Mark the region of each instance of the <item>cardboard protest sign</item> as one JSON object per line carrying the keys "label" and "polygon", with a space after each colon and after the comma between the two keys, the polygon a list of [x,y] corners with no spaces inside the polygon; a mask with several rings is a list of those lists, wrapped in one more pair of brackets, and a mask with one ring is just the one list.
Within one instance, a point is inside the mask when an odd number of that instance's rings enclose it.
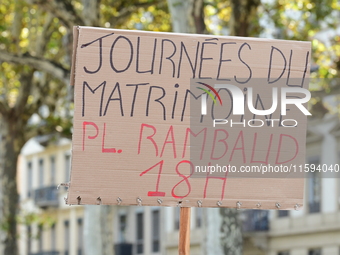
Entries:
{"label": "cardboard protest sign", "polygon": [[299,173],[299,166],[305,164],[306,108],[310,51],[310,43],[263,39],[201,35],[118,30],[86,27],[79,27],[74,29],[74,52],[71,82],[75,87],[75,100],[71,179],[67,200],[67,204],[105,204],[178,206],[229,207],[272,209],[289,209],[303,205],[303,179],[293,173]]}

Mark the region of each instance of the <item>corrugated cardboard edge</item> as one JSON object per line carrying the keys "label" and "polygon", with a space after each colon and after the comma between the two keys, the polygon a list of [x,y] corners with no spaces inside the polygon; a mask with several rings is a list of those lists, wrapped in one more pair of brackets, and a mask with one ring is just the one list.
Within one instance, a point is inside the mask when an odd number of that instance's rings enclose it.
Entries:
{"label": "corrugated cardboard edge", "polygon": [[287,43],[288,42],[296,42],[308,44],[311,46],[311,41],[292,40],[278,39],[271,38],[251,37],[240,36],[220,35],[198,34],[185,33],[169,32],[150,31],[142,30],[123,29],[111,28],[98,27],[84,26],[77,26],[75,27],[79,29],[90,30],[99,30],[111,32],[115,30],[118,31],[126,32],[130,32],[132,31],[137,32],[141,34],[146,33],[144,34],[167,35],[187,36],[194,37],[201,37],[205,38],[209,37],[214,38],[219,38],[223,39],[224,38],[241,40],[254,41],[260,41],[258,40],[264,41],[283,42]]}
{"label": "corrugated cardboard edge", "polygon": [[70,85],[73,86],[74,86],[75,82],[75,70],[76,66],[77,46],[78,45],[79,29],[81,27],[77,26],[74,26],[73,29],[73,45],[72,62],[71,70],[70,81]]}
{"label": "corrugated cardboard edge", "polygon": [[[73,44],[72,61],[70,79],[70,86],[74,86],[75,82],[75,72],[76,66],[77,50],[79,34],[80,27],[78,26],[74,26],[73,29]],[[65,204],[68,204],[69,188],[71,184],[71,180],[69,180],[68,185],[67,184],[68,190],[66,196],[64,199],[65,200]],[[72,167],[72,163],[71,163],[70,170],[70,174],[69,178],[71,178]],[[71,162],[72,162],[72,156],[71,158]]]}

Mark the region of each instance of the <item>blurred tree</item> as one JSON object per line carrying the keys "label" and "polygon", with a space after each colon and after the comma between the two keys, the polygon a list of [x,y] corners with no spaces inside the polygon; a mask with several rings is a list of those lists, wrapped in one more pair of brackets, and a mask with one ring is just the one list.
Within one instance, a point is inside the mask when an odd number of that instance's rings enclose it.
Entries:
{"label": "blurred tree", "polygon": [[[72,49],[72,32],[73,26],[82,25],[165,31],[169,31],[170,27],[168,20],[167,7],[166,2],[154,0],[137,1],[131,0],[104,0],[100,1],[84,0],[57,0],[53,1],[33,0],[2,0],[0,7],[0,132],[0,156],[2,227],[3,238],[5,247],[2,254],[9,255],[18,255],[17,242],[17,231],[18,195],[16,179],[18,155],[25,142],[32,137],[43,134],[58,133],[62,135],[70,136],[72,124],[69,117],[73,107],[69,100],[74,95],[68,85],[69,81]],[[101,225],[104,238],[96,243],[105,248],[101,254],[112,254],[112,246],[107,226],[103,221]],[[110,209],[106,208],[101,211],[103,217],[108,217]]]}
{"label": "blurred tree", "polygon": [[[18,205],[18,197],[16,180],[17,166],[17,159],[22,147],[29,138],[44,133],[52,128],[60,133],[69,134],[71,125],[63,119],[60,109],[62,103],[61,99],[66,97],[67,90],[64,84],[68,79],[68,73],[66,65],[62,65],[62,51],[58,52],[56,48],[62,48],[61,42],[62,34],[56,21],[48,14],[28,7],[23,1],[2,1],[0,8],[0,71],[0,116],[1,120],[0,137],[0,163],[1,185],[2,230],[5,234],[4,241],[5,245],[4,254],[17,254],[16,236]],[[40,121],[36,122],[32,118],[33,114]],[[63,129],[60,124],[65,124]],[[51,61],[46,60],[51,57]]]}
{"label": "blurred tree", "polygon": [[319,1],[321,0],[301,0],[297,1],[281,0],[276,1],[271,4],[267,3],[263,5],[263,10],[264,14],[275,28],[274,32],[274,36],[282,39],[301,40],[307,40],[312,41],[312,68],[310,88],[312,92],[311,108],[312,118],[321,118],[329,111],[323,102],[323,98],[328,95],[335,95],[340,94],[340,28],[340,5],[339,1],[333,0]]}

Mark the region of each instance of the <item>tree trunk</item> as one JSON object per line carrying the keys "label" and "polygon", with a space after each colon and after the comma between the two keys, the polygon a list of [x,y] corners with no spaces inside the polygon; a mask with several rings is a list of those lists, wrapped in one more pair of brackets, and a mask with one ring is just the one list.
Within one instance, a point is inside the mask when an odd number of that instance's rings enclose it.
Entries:
{"label": "tree trunk", "polygon": [[84,220],[84,247],[85,255],[102,254],[102,246],[101,223],[101,206],[91,205],[86,205],[85,207]]}
{"label": "tree trunk", "polygon": [[204,21],[204,9],[203,0],[188,0],[184,1],[178,0],[167,0],[169,9],[171,15],[173,32],[182,33],[197,33],[199,34],[206,33],[206,27]]}
{"label": "tree trunk", "polygon": [[[114,255],[113,233],[112,235],[113,227],[113,217],[112,213],[113,211],[111,206],[101,205],[96,206],[85,206],[84,225],[84,231],[85,255],[99,254],[106,255]],[[82,0],[83,5],[83,9],[82,16],[85,17],[84,21],[86,26],[100,26],[100,1],[86,0]],[[72,46],[72,43],[69,44]]]}
{"label": "tree trunk", "polygon": [[[197,33],[202,33],[206,32],[206,27],[204,23],[203,0],[196,1],[192,0],[185,1],[173,0],[168,0],[168,3],[172,19],[173,30],[174,32]],[[220,212],[222,219],[220,230],[221,239],[218,243],[222,246],[215,249],[217,253],[222,250],[227,255],[241,255],[243,250],[242,241],[241,225],[239,221],[239,213],[234,209],[220,208]],[[235,23],[235,30],[241,33],[243,30],[247,31],[248,27],[245,22],[239,27]],[[243,15],[239,16],[236,12],[234,15],[235,20],[239,21],[242,19],[249,21]],[[236,4],[237,0],[233,0]],[[257,0],[252,0],[249,2],[256,1]],[[204,244],[208,247],[210,245]]]}
{"label": "tree trunk", "polygon": [[84,20],[86,26],[100,26],[100,1],[86,0],[84,0],[82,1],[83,5],[83,16],[87,18]]}
{"label": "tree trunk", "polygon": [[231,0],[232,14],[229,23],[230,35],[237,36],[249,36],[250,34],[254,34],[255,29],[255,25],[252,32],[252,23],[257,15],[257,9],[260,4],[261,0]]}
{"label": "tree trunk", "polygon": [[112,233],[113,219],[113,213],[112,206],[104,205],[85,205],[84,226],[84,247],[85,255],[101,254],[102,255],[114,255],[113,244],[113,237]]}
{"label": "tree trunk", "polygon": [[18,255],[17,240],[17,220],[16,220],[18,209],[19,196],[18,196],[16,179],[17,167],[17,161],[22,145],[23,130],[19,130],[20,122],[13,118],[6,118],[6,116],[2,116],[0,133],[1,131],[0,139],[0,164],[1,182],[2,204],[2,226],[5,236],[3,239],[5,247],[3,253],[5,255]]}
{"label": "tree trunk", "polygon": [[[5,161],[4,163],[5,155],[4,157],[5,149],[4,151],[5,146],[2,144],[4,143],[3,138],[4,137],[3,126],[2,116],[0,114],[0,178],[2,175],[2,170],[4,167]],[[5,239],[4,236],[4,231],[2,231],[3,219],[4,219],[2,210],[0,210],[0,225],[1,229],[0,234],[0,254],[2,254],[4,253],[3,240]],[[3,198],[2,187],[1,180],[0,182],[0,208],[3,208]]]}
{"label": "tree trunk", "polygon": [[101,226],[102,246],[103,255],[113,255],[114,251],[113,246],[114,248],[113,239],[113,221],[114,213],[113,206],[107,205],[102,205],[101,208]]}
{"label": "tree trunk", "polygon": [[243,255],[243,239],[241,229],[241,222],[239,218],[239,214],[236,209],[228,208],[220,208],[220,212],[222,216],[221,233],[222,233],[221,240],[222,248],[225,255]]}
{"label": "tree trunk", "polygon": [[224,255],[223,251],[221,243],[222,243],[221,234],[222,236],[221,230],[222,216],[220,213],[220,208],[203,208],[203,226],[202,230],[204,231],[204,244],[202,245],[203,249],[203,254],[206,254],[211,255],[209,254],[218,255]]}
{"label": "tree trunk", "polygon": [[[260,0],[231,0],[231,4],[232,10],[231,18],[229,22],[230,35],[239,36],[249,36],[252,34],[257,34],[256,24],[253,23],[257,16],[257,9],[261,2]],[[221,243],[223,251],[225,255],[241,255],[243,252],[243,246],[242,227],[241,222],[239,217],[239,213],[236,209],[228,208],[220,208],[220,213],[222,217],[221,232]]]}

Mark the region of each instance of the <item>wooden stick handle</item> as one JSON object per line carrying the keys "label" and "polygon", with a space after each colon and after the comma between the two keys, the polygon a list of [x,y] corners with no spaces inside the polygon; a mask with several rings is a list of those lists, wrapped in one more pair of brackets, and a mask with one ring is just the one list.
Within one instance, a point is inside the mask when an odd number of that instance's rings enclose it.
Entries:
{"label": "wooden stick handle", "polygon": [[180,210],[180,217],[179,236],[179,255],[190,255],[190,224],[191,208],[189,207],[181,207]]}

